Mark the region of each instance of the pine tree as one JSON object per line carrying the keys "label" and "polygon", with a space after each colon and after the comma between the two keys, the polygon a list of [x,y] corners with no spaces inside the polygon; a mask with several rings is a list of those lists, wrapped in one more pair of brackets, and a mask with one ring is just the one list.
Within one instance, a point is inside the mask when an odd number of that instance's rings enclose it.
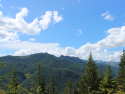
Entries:
{"label": "pine tree", "polygon": [[17,72],[15,68],[15,65],[14,65],[11,78],[9,84],[7,85],[8,89],[6,91],[7,94],[19,94],[17,93],[18,83],[18,79],[19,79],[17,75]]}
{"label": "pine tree", "polygon": [[[31,81],[32,87],[30,90],[35,94],[46,94],[45,89],[45,83],[44,76],[42,74],[42,70],[40,62],[38,62],[37,74],[36,79],[38,81],[34,81],[29,73],[24,75]],[[29,92],[29,94],[33,94],[31,93]]]}
{"label": "pine tree", "polygon": [[[3,62],[3,64],[0,56],[0,68],[1,68],[6,65],[7,62]],[[6,73],[5,75],[1,76],[0,77],[0,85],[2,80],[2,79],[8,76],[10,73]],[[0,91],[1,93],[0,94],[5,94],[2,88],[3,87],[0,87]]]}
{"label": "pine tree", "polygon": [[65,89],[64,94],[73,94],[74,90],[74,88],[73,90],[74,84],[72,82],[71,78],[70,78],[66,85]]}
{"label": "pine tree", "polygon": [[117,82],[118,86],[122,86],[121,89],[121,91],[125,92],[125,52],[123,48],[123,54],[121,56],[119,66],[118,74],[117,78]]}
{"label": "pine tree", "polygon": [[51,80],[50,87],[50,94],[57,94],[57,92],[56,81],[54,77],[54,75],[53,74],[51,78],[50,82]]}
{"label": "pine tree", "polygon": [[112,72],[110,67],[108,64],[107,69],[105,75],[104,81],[101,81],[100,88],[99,86],[100,92],[99,94],[109,94],[107,93],[114,94],[116,91],[116,87],[117,89],[116,84],[116,82],[113,78]]}
{"label": "pine tree", "polygon": [[47,84],[45,89],[46,93],[46,94],[50,94],[50,87],[51,89],[50,84],[51,83]]}
{"label": "pine tree", "polygon": [[84,74],[82,74],[82,76],[78,84],[77,83],[78,90],[76,90],[80,93],[78,94],[88,94],[92,93],[96,90],[98,90],[98,73],[96,65],[95,67],[95,62],[93,60],[91,52],[90,51],[90,55],[88,60],[86,69]]}
{"label": "pine tree", "polygon": [[[3,62],[3,64],[0,56],[0,68],[1,68],[6,65],[7,62]],[[5,75],[1,76],[0,77],[0,84],[2,80],[2,79],[8,76],[10,73],[6,73]]]}
{"label": "pine tree", "polygon": [[42,70],[40,62],[38,64],[37,75],[38,73],[37,78],[37,82],[39,87],[40,85],[41,89],[39,92],[41,92],[39,94],[45,93],[45,83],[44,76],[40,73],[42,73]]}

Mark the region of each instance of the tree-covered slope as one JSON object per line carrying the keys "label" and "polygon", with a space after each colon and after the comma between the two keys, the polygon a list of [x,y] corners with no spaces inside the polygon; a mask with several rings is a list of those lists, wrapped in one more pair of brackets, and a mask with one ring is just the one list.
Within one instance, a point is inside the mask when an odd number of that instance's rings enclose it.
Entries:
{"label": "tree-covered slope", "polygon": [[[58,57],[58,58],[52,55],[45,53],[37,53],[39,54],[35,54],[27,56],[7,56],[0,58],[5,62],[7,62],[6,66],[0,69],[0,75],[4,75],[5,73],[12,72],[12,70],[15,63],[17,71],[19,78],[20,78],[19,83],[23,85],[21,86],[29,89],[31,88],[31,82],[28,80],[26,78],[24,74],[30,72],[28,73],[32,74],[32,78],[35,80],[37,74],[36,73],[37,66],[38,62],[42,62],[41,63],[43,70],[43,74],[45,77],[46,83],[49,83],[50,81],[51,76],[54,75],[57,82],[58,91],[61,92],[63,91],[66,84],[69,79],[71,78],[73,82],[77,82],[75,81],[80,79],[78,78],[82,76],[80,75],[85,72],[85,68],[87,63],[84,61],[76,57],[72,57],[64,56]],[[116,76],[118,68],[116,67],[111,66],[112,72],[113,70],[113,75]],[[101,65],[102,70],[105,72],[106,70],[107,65]],[[96,65],[99,70],[100,67],[100,63],[96,64]],[[6,79],[2,80],[6,83],[7,83],[7,81]]]}

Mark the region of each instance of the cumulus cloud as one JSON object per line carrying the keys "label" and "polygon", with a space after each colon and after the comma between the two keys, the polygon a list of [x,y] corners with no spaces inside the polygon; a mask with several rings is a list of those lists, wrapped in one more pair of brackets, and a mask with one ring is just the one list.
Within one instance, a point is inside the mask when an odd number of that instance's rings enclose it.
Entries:
{"label": "cumulus cloud", "polygon": [[[0,28],[1,32],[3,31],[7,33],[7,31],[9,35],[12,35],[11,38],[7,39],[5,40],[15,40],[13,39],[18,38],[17,36],[16,38],[18,32],[20,32],[24,34],[24,33],[28,35],[32,35],[39,34],[41,30],[41,28],[44,30],[48,28],[49,24],[51,23],[51,19],[54,17],[54,22],[56,23],[60,21],[61,19],[62,21],[62,17],[60,16],[58,16],[58,12],[56,11],[53,12],[53,17],[52,16],[52,11],[47,11],[44,16],[43,14],[41,17],[42,18],[39,22],[38,18],[35,18],[31,23],[27,23],[24,19],[24,16],[25,18],[28,14],[28,9],[24,7],[24,8],[19,9],[22,10],[18,13],[16,15],[15,19],[10,17],[6,16],[3,15],[2,11],[0,11]],[[14,8],[12,5],[11,8]],[[13,37],[15,38],[12,39],[12,37]],[[3,38],[2,41],[4,40],[5,41]],[[15,33],[16,31],[17,33]],[[12,33],[9,33],[10,32]]]}
{"label": "cumulus cloud", "polygon": [[39,22],[37,18],[34,19],[33,22],[29,23],[29,24],[25,21],[23,17],[27,16],[28,12],[28,9],[27,8],[23,8],[20,10],[22,11],[16,14],[16,18],[15,19],[7,17],[4,17],[1,11],[0,12],[0,29],[2,30],[9,31],[13,31],[25,33],[29,35],[31,35],[38,34],[39,33],[41,29],[39,28],[38,23]]}
{"label": "cumulus cloud", "polygon": [[121,52],[115,52],[112,56],[110,53],[108,61],[119,61],[120,59],[120,55],[123,53]]}
{"label": "cumulus cloud", "polygon": [[18,34],[15,32],[9,32],[2,30],[0,30],[0,42],[19,42],[20,40],[18,38]]}
{"label": "cumulus cloud", "polygon": [[46,14],[41,16],[42,20],[39,21],[39,25],[41,26],[43,30],[47,29],[49,25],[51,22],[52,15],[52,11],[47,11]]}
{"label": "cumulus cloud", "polygon": [[22,49],[18,51],[15,52],[14,55],[19,56],[24,56],[29,55],[34,53],[34,51],[30,48],[28,49]]}
{"label": "cumulus cloud", "polygon": [[109,20],[114,20],[114,17],[111,13],[110,15],[108,10],[107,12],[102,14],[101,16],[104,16],[104,19]]}
{"label": "cumulus cloud", "polygon": [[[108,34],[105,38],[101,40],[94,44],[88,43],[81,46],[80,48],[76,49],[72,47],[65,47],[67,48],[58,47],[61,45],[57,43],[47,43],[49,44],[39,43],[24,42],[6,43],[0,43],[0,48],[5,49],[15,50],[17,51],[13,54],[16,55],[28,55],[32,53],[42,52],[46,52],[53,55],[58,56],[63,55],[74,56],[78,57],[82,59],[88,59],[90,51],[91,51],[94,59],[100,60],[117,61],[119,60],[119,57],[122,52],[116,52],[113,54],[111,54],[108,50],[108,49],[122,46],[125,46],[125,42],[124,44],[125,38],[125,26],[120,27],[122,28],[112,28],[106,31]],[[9,35],[12,35],[16,38],[14,39],[18,39],[16,33],[9,32],[9,33],[5,31],[0,31],[0,39],[1,39],[5,38],[6,40]]]}
{"label": "cumulus cloud", "polygon": [[102,48],[114,48],[118,46],[125,46],[125,41],[124,43],[125,39],[125,36],[124,38],[125,34],[125,26],[120,27],[122,28],[112,28],[108,30],[107,31],[108,35],[102,40],[101,40],[98,42],[97,43],[98,46]]}
{"label": "cumulus cloud", "polygon": [[60,16],[58,16],[58,12],[57,11],[53,11],[53,18],[54,18],[53,22],[56,23],[60,22],[63,18],[62,19],[62,15]]}

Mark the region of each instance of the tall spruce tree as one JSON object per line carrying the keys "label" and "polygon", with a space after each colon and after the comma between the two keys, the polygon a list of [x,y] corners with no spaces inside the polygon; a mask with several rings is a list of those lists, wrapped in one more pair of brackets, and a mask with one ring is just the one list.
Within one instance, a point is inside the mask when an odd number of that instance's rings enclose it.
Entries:
{"label": "tall spruce tree", "polygon": [[74,90],[74,87],[73,89],[74,85],[72,82],[71,78],[70,78],[66,85],[65,90],[63,94],[73,94]]}
{"label": "tall spruce tree", "polygon": [[77,88],[77,92],[79,92],[79,94],[90,94],[94,92],[96,90],[98,90],[98,73],[96,65],[95,67],[95,62],[93,60],[91,52],[90,51],[90,55],[87,63],[86,69],[84,74],[82,74],[82,76],[78,84],[77,83],[78,90]]}
{"label": "tall spruce tree", "polygon": [[57,94],[57,89],[56,84],[57,86],[56,81],[54,77],[54,76],[53,74],[50,80],[51,81],[50,86],[50,94]]}
{"label": "tall spruce tree", "polygon": [[41,88],[39,92],[41,92],[39,94],[45,93],[45,81],[44,76],[40,73],[42,73],[42,70],[40,62],[38,63],[37,76],[37,83],[39,87],[40,85],[40,89]]}
{"label": "tall spruce tree", "polygon": [[18,87],[18,78],[19,80],[17,73],[15,66],[16,65],[14,65],[11,78],[9,84],[7,85],[8,89],[4,92],[7,94],[18,94],[18,89],[17,91]]}
{"label": "tall spruce tree", "polygon": [[121,56],[119,66],[117,79],[117,83],[120,88],[121,86],[121,91],[125,92],[125,52],[123,48],[123,52]]}
{"label": "tall spruce tree", "polygon": [[[0,56],[0,68],[1,68],[6,65],[7,62],[3,62],[2,64],[2,60]],[[0,85],[1,83],[3,78],[7,77],[10,73],[6,73],[5,75],[1,76],[0,77]],[[4,91],[2,89],[2,87],[0,87],[0,90],[1,92],[2,90],[4,94]]]}
{"label": "tall spruce tree", "polygon": [[100,88],[99,86],[100,92],[96,94],[109,94],[107,93],[111,94],[114,94],[116,91],[117,85],[116,87],[116,82],[113,78],[112,72],[110,67],[108,64],[107,69],[105,75],[104,81],[101,81]]}

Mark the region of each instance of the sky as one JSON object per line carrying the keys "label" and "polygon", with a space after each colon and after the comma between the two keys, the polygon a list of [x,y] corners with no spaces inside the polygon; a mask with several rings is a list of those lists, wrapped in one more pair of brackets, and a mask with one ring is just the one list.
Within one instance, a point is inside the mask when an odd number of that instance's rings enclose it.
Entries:
{"label": "sky", "polygon": [[83,59],[87,60],[91,51],[94,60],[111,61],[115,61],[115,62],[120,60],[120,56],[122,53],[122,51],[125,47],[125,1],[123,0],[0,0],[0,56],[12,55],[13,56],[25,56],[37,53],[48,53],[54,55],[58,57],[61,55],[68,56],[74,56]]}

